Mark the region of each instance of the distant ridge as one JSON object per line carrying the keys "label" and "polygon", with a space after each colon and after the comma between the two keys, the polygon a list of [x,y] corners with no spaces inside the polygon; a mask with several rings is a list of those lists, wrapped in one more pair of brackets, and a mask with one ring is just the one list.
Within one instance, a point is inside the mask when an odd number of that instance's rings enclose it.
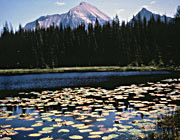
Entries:
{"label": "distant ridge", "polygon": [[[36,22],[37,20],[41,28],[48,28],[52,25],[59,27],[61,23],[63,27],[71,26],[69,27],[74,28],[83,23],[85,24],[86,28],[87,28],[89,23],[93,24],[94,25],[97,18],[99,22],[102,25],[109,21],[110,23],[112,20],[112,19],[104,13],[102,12],[94,6],[86,2],[81,2],[79,5],[71,9],[66,13],[62,14],[56,14],[52,15],[42,16],[34,21],[26,24],[24,27],[25,30],[31,30],[35,29],[36,25]],[[143,8],[133,17],[136,19],[138,19],[138,14],[142,15],[141,16],[142,21],[145,16],[147,21],[148,21],[151,19],[152,15],[156,21],[160,16],[160,19],[163,23],[165,20],[165,16],[163,15],[156,14],[152,12],[145,8]],[[168,23],[172,21],[174,19],[171,17],[166,17],[166,19]],[[131,19],[130,22],[131,24],[133,21],[133,19]],[[179,5],[177,9],[180,9],[180,7]]]}

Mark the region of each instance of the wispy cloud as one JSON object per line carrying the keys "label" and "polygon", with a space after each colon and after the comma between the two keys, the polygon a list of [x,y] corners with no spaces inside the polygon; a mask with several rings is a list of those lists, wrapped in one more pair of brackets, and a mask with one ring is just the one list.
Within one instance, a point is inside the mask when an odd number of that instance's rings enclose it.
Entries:
{"label": "wispy cloud", "polygon": [[56,2],[57,7],[58,6],[63,6],[67,4],[63,2],[62,2]]}
{"label": "wispy cloud", "polygon": [[157,2],[154,0],[153,1],[152,0],[150,4],[155,4]]}
{"label": "wispy cloud", "polygon": [[117,9],[115,10],[116,14],[120,14],[124,12],[126,10],[124,9]]}

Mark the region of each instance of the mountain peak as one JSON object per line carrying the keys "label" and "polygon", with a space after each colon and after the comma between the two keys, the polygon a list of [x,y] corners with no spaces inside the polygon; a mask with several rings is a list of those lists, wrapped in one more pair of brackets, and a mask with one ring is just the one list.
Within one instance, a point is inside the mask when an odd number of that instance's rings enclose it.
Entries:
{"label": "mountain peak", "polygon": [[90,5],[86,2],[82,2],[78,5],[88,5],[86,4]]}
{"label": "mountain peak", "polygon": [[141,11],[147,11],[147,9],[143,7]]}
{"label": "mountain peak", "polygon": [[95,7],[86,2],[81,2],[79,5],[69,10],[72,11],[70,12],[77,11],[82,12],[82,10],[86,10],[95,8]]}
{"label": "mountain peak", "polygon": [[111,19],[111,18],[99,10],[94,6],[90,4],[85,2],[81,2],[79,5],[71,9],[70,8],[69,15],[70,15],[74,17],[76,17],[80,18],[84,20],[88,23],[94,23],[96,19],[97,18],[101,24],[102,23],[112,20]]}
{"label": "mountain peak", "polygon": [[[86,29],[89,23],[94,24],[97,18],[100,24],[102,24],[107,23],[105,22],[111,21],[111,18],[102,12],[94,6],[86,2],[81,2],[80,4],[73,8],[69,10],[69,12],[59,15],[59,14],[47,16],[43,16],[38,19],[37,19],[40,25],[40,27],[48,28],[49,27],[54,23],[54,25],[59,27],[60,23],[61,24],[65,27],[69,26],[72,28],[74,28],[83,23],[86,25]],[[26,24],[24,28],[27,29],[35,29],[36,25],[36,21],[33,21],[33,22]]]}
{"label": "mountain peak", "polygon": [[[139,13],[141,15],[141,19],[144,19],[144,16],[148,22],[152,17],[153,16],[156,21],[160,16],[160,19],[163,23],[165,21],[165,17],[158,14],[156,14],[150,11],[143,7],[140,12],[139,11],[135,17],[135,19],[139,19],[138,18]],[[169,22],[173,19],[170,17],[166,17],[167,19],[166,18],[167,22]],[[130,22],[133,22],[133,20],[132,18]]]}
{"label": "mountain peak", "polygon": [[147,9],[143,7],[140,12],[141,13],[148,13],[146,12],[153,13],[151,12]]}

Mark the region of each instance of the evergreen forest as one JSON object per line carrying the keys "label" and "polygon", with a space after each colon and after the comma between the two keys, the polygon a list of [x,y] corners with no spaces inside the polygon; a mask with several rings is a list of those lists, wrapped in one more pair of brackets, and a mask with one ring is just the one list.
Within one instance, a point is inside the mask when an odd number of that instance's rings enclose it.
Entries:
{"label": "evergreen forest", "polygon": [[28,31],[23,29],[20,24],[18,31],[14,32],[6,22],[0,37],[0,69],[21,68],[51,68],[75,66],[166,66],[164,67],[173,66],[180,66],[180,12],[179,10],[170,23],[166,21],[162,22],[159,17],[156,21],[153,16],[148,22],[145,18],[141,19],[141,15],[138,15],[138,18],[133,18],[132,22],[124,23],[126,22],[120,22],[117,16],[116,16],[111,23],[107,23],[103,25],[99,24],[97,19],[95,25],[89,24],[87,28],[83,23],[76,28],[72,29],[69,27],[64,27],[61,25],[57,27],[52,26],[46,29],[40,28],[38,22],[35,30]]}

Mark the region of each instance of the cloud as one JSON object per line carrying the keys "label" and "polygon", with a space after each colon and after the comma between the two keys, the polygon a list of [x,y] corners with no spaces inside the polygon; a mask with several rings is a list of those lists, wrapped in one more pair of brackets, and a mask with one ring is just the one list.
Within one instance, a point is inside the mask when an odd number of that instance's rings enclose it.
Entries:
{"label": "cloud", "polygon": [[124,12],[126,10],[124,9],[117,9],[115,10],[116,14],[120,14]]}
{"label": "cloud", "polygon": [[155,4],[157,2],[153,0],[153,2],[152,0],[150,4]]}
{"label": "cloud", "polygon": [[63,2],[62,2],[56,2],[57,7],[58,6],[63,6],[67,4]]}

